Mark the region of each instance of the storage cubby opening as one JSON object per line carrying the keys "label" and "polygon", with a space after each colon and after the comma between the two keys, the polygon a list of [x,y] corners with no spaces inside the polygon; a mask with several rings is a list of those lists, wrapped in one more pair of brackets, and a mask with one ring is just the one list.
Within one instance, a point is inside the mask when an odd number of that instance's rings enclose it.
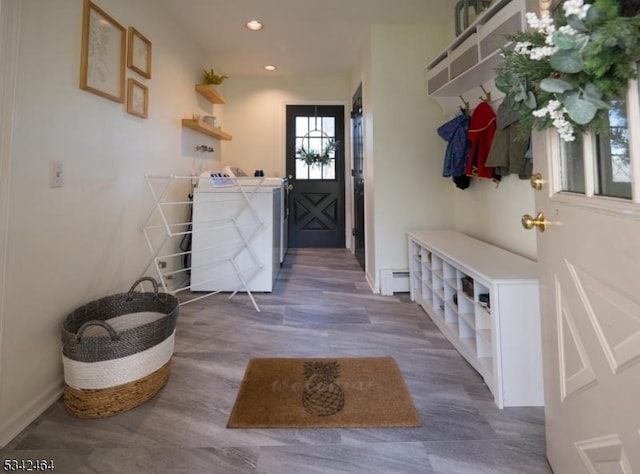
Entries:
{"label": "storage cubby opening", "polygon": [[474,279],[467,275],[463,275],[460,279],[460,288],[461,292],[469,298],[473,300],[474,298],[474,286],[475,288]]}
{"label": "storage cubby opening", "polygon": [[440,274],[438,274],[436,270],[434,270],[432,274],[432,289],[436,292],[441,294],[443,299],[444,299],[444,284]]}
{"label": "storage cubby opening", "polygon": [[456,311],[452,309],[450,305],[446,304],[444,306],[444,312],[445,322],[450,323],[458,323],[459,321],[458,315]]}
{"label": "storage cubby opening", "polygon": [[412,272],[411,273],[411,277],[412,287],[415,288],[419,288],[419,287],[422,282],[422,276],[420,272],[418,271],[414,271]]}
{"label": "storage cubby opening", "polygon": [[428,268],[432,268],[432,254],[426,249],[422,249],[422,254],[421,256],[423,265]]}
{"label": "storage cubby opening", "polygon": [[475,291],[475,299],[477,306],[483,309],[486,313],[491,314],[491,304],[490,293],[489,289],[485,286],[480,284],[476,284]]}
{"label": "storage cubby opening", "polygon": [[456,288],[451,286],[445,281],[445,283],[443,287],[444,297],[445,301],[449,302],[457,307],[457,297],[456,295],[455,300],[454,302],[454,297],[457,293],[457,292]]}
{"label": "storage cubby opening", "polygon": [[424,284],[424,282],[423,281],[422,287],[422,291],[421,293],[423,302],[424,301],[431,301],[432,299],[432,292],[430,287]]}
{"label": "storage cubby opening", "polygon": [[432,252],[431,257],[431,267],[434,272],[438,271],[439,269],[440,273],[441,273],[443,262],[441,258],[436,255],[435,256]]}
{"label": "storage cubby opening", "polygon": [[467,325],[473,330],[475,331],[476,327],[475,316],[473,313],[460,313],[459,311],[458,315],[460,319],[464,320]]}
{"label": "storage cubby opening", "polygon": [[432,290],[432,306],[436,313],[443,319],[444,319],[444,310],[445,308],[444,301],[441,295],[436,292]]}
{"label": "storage cubby opening", "polygon": [[474,313],[474,306],[473,301],[469,298],[462,292],[457,292],[457,301],[458,311],[462,313]]}
{"label": "storage cubby opening", "polygon": [[477,306],[475,311],[476,325],[477,329],[484,329],[490,332],[492,328],[491,323],[491,315],[487,312],[485,308]]}
{"label": "storage cubby opening", "polygon": [[446,280],[450,280],[454,282],[455,282],[456,278],[456,269],[450,264],[446,262],[443,262],[443,278]]}

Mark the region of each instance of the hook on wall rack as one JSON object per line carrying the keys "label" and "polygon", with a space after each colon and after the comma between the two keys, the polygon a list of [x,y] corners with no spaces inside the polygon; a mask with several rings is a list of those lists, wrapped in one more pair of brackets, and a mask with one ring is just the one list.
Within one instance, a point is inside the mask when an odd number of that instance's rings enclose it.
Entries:
{"label": "hook on wall rack", "polygon": [[489,92],[485,89],[483,85],[481,85],[479,86],[482,91],[484,95],[484,97],[480,97],[480,100],[487,102],[491,102],[491,92]]}
{"label": "hook on wall rack", "polygon": [[461,95],[459,95],[459,98],[463,105],[464,109],[468,111],[470,108],[470,106],[469,101],[465,100],[463,96]]}

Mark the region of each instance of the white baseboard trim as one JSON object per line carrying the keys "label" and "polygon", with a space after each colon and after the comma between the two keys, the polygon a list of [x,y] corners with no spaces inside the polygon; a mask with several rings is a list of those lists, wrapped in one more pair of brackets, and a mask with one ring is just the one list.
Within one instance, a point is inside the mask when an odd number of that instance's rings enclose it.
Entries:
{"label": "white baseboard trim", "polygon": [[381,277],[381,286],[380,293],[383,295],[392,295],[395,293],[405,293],[409,292],[409,271],[406,269],[385,269],[380,271]]}
{"label": "white baseboard trim", "polygon": [[376,285],[375,278],[367,272],[365,272],[365,274],[366,280],[369,285],[371,289],[372,293],[376,294],[380,293]]}
{"label": "white baseboard trim", "polygon": [[63,390],[63,386],[62,377],[60,380],[52,384],[48,389],[44,390],[40,396],[33,400],[21,410],[0,425],[0,449],[3,448],[19,434],[47,409],[61,397]]}

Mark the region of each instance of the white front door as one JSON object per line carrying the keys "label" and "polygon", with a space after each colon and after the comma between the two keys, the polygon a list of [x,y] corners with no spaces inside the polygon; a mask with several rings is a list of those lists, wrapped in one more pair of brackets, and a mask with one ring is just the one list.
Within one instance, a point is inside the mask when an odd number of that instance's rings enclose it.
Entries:
{"label": "white front door", "polygon": [[633,83],[626,100],[614,105],[610,112],[610,134],[567,145],[552,132],[536,135],[534,140],[534,170],[542,174],[545,182],[541,190],[536,191],[536,213],[541,211],[548,222],[543,233],[539,228],[537,241],[540,281],[545,387],[545,404],[548,458],[556,474],[599,473],[640,473],[640,102],[638,96],[638,85]]}

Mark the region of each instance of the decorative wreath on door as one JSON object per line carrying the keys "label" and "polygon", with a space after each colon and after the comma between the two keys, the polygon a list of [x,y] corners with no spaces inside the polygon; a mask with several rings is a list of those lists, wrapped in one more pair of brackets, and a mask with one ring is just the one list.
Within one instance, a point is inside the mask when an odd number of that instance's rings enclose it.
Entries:
{"label": "decorative wreath on door", "polygon": [[335,157],[336,143],[335,139],[329,139],[322,152],[312,149],[307,150],[303,145],[296,150],[296,157],[310,166],[325,166],[329,161]]}

